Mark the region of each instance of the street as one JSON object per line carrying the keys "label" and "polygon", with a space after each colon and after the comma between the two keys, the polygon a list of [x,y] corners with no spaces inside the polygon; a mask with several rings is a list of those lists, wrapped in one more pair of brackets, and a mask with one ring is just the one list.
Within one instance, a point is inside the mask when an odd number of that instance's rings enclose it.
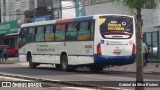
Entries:
{"label": "street", "polygon": [[0,0],[1,5],[0,26],[0,90],[22,90],[44,90],[136,90],[160,90],[160,16],[160,0]]}
{"label": "street", "polygon": [[[119,82],[128,81],[135,81],[136,79],[136,73],[119,72],[113,71],[107,71],[107,70],[102,72],[96,73],[94,73],[86,69],[78,69],[77,71],[73,72],[64,72],[55,68],[54,69],[54,65],[41,65],[36,69],[31,69],[28,67],[28,63],[22,62],[23,63],[7,64],[0,64],[0,73],[11,74],[15,75],[30,76],[28,77],[42,78],[52,80],[62,81],[69,82],[74,82],[78,83],[89,84],[101,86],[113,87],[115,86],[113,85],[115,82],[113,81],[121,81]],[[159,75],[149,74],[144,74],[144,80],[147,81],[160,81]],[[150,90],[151,89],[155,90],[159,90],[159,87],[146,87],[146,90]],[[135,88],[133,87],[118,87],[118,85],[117,84],[116,88],[120,88],[129,89],[133,90]],[[109,86],[110,85],[112,86]]]}

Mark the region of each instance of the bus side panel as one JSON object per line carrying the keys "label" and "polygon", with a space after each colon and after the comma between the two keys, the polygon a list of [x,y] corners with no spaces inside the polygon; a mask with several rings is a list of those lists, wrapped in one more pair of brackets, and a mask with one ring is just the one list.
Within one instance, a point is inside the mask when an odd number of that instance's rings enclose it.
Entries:
{"label": "bus side panel", "polygon": [[[71,65],[75,65],[86,64],[90,64],[94,62],[93,57],[93,41],[73,41],[71,42],[63,42],[60,44],[55,46],[57,53],[60,54],[63,52],[67,53],[68,59],[68,64]],[[60,56],[56,56],[56,63],[60,63]]]}
{"label": "bus side panel", "polygon": [[19,54],[19,61],[28,61],[26,59],[26,55],[24,54]]}
{"label": "bus side panel", "polygon": [[20,61],[28,61],[26,60],[27,54],[27,52],[31,52],[32,58],[32,62],[41,63],[55,63],[55,54],[54,49],[51,42],[49,43],[45,43],[46,42],[42,43],[31,43],[27,44],[20,49],[19,51],[20,55],[19,54]]}
{"label": "bus side panel", "polygon": [[68,61],[69,65],[79,65],[92,64],[93,62],[93,56],[68,56],[68,59],[69,63]]}

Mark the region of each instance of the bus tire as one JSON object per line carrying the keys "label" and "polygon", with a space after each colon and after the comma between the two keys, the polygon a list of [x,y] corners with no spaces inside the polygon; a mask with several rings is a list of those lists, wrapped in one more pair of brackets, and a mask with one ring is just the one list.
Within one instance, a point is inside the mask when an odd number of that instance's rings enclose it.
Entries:
{"label": "bus tire", "polygon": [[27,60],[29,63],[29,67],[32,68],[36,68],[37,65],[36,64],[32,62],[32,56],[31,55],[27,55]]}
{"label": "bus tire", "polygon": [[90,70],[93,72],[99,72],[103,71],[104,66],[102,65],[98,65],[94,64],[90,66]]}
{"label": "bus tire", "polygon": [[69,68],[68,64],[68,60],[67,55],[62,55],[61,62],[61,67],[63,71],[68,71],[69,70],[68,66]]}

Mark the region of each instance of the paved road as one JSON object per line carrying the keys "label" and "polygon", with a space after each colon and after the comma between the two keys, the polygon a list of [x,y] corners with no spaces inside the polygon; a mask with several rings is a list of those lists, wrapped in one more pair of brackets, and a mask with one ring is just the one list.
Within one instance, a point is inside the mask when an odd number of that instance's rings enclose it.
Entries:
{"label": "paved road", "polygon": [[[67,87],[63,85],[51,84],[39,82],[36,82],[32,80],[20,79],[21,78],[10,77],[0,76],[0,81],[3,81],[1,82],[0,83],[0,90],[21,90],[23,87],[23,90],[96,90],[95,88],[85,87],[87,88],[81,87]],[[107,88],[106,90],[108,90]]]}
{"label": "paved road", "polygon": [[[112,83],[111,81],[135,81],[136,75],[135,73],[130,73],[118,72],[106,71],[99,73],[93,73],[88,70],[83,70],[85,69],[78,70],[75,72],[63,72],[59,70],[55,69],[53,65],[41,65],[36,69],[32,69],[28,68],[28,63],[17,63],[13,64],[1,64],[0,67],[0,73],[6,73],[22,75],[33,77],[43,78],[53,80],[69,81],[75,81],[79,83],[86,83],[99,85],[104,86],[107,84]],[[145,74],[144,76],[146,81],[154,81],[158,80],[160,81],[159,75]],[[157,88],[153,88],[154,87],[150,88],[146,88],[149,90],[151,89],[156,90],[160,90]],[[135,89],[132,87],[133,88],[128,87],[121,87],[124,88]],[[105,82],[108,81],[110,82]]]}

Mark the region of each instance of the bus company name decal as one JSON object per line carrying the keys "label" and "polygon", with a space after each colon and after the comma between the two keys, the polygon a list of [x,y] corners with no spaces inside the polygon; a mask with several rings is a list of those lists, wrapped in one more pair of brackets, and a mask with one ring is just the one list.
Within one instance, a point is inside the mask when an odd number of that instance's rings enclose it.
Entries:
{"label": "bus company name decal", "polygon": [[37,52],[54,52],[55,50],[56,49],[50,48],[38,48],[37,46]]}

